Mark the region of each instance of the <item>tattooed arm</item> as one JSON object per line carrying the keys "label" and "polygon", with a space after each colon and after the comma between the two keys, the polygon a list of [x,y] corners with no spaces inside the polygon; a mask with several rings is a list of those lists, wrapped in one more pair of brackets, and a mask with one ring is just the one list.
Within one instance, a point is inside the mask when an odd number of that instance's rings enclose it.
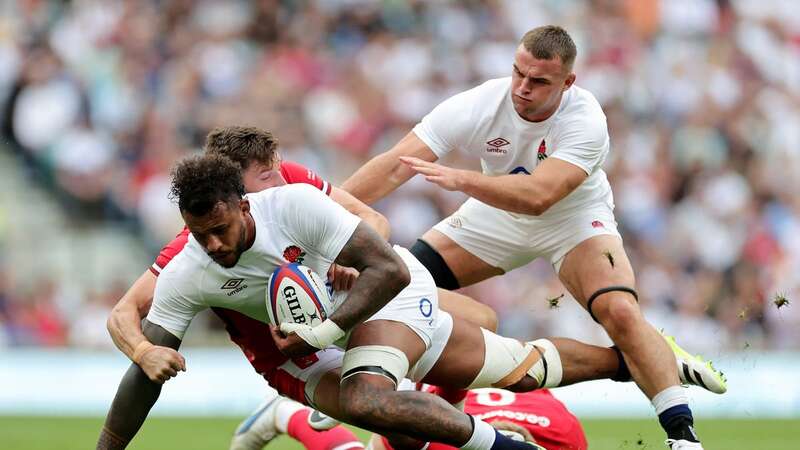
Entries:
{"label": "tattooed arm", "polygon": [[[155,403],[160,393],[161,384],[150,380],[138,365],[133,363],[126,372],[121,381],[97,443],[97,450],[109,450],[124,449],[139,430],[151,408]],[[143,330],[145,337],[155,345],[170,347],[177,350],[182,341],[160,326],[151,323],[145,320]]]}
{"label": "tattooed arm", "polygon": [[374,229],[362,222],[358,226],[335,260],[336,264],[357,269],[360,273],[347,298],[330,317],[342,330],[348,330],[376,313],[410,283],[410,275],[404,262],[392,249],[388,243],[380,237]]}

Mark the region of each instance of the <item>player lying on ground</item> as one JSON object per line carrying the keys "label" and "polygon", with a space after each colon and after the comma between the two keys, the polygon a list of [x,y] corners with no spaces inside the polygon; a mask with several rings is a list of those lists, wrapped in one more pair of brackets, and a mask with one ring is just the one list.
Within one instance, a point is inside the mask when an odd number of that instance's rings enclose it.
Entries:
{"label": "player lying on ground", "polygon": [[[384,217],[337,187],[333,186],[312,171],[296,163],[284,161],[279,157],[277,139],[269,132],[249,127],[226,127],[212,130],[206,138],[205,148],[208,153],[223,155],[242,166],[242,179],[246,192],[257,192],[271,187],[303,182],[316,188],[372,226],[383,238],[388,238],[389,226]],[[189,230],[185,229],[163,248],[150,269],[145,271],[113,308],[108,320],[108,330],[117,347],[141,368],[152,382],[162,383],[177,375],[178,371],[185,370],[185,361],[181,354],[168,346],[148,346],[140,322],[149,312],[158,275],[174,256],[182,250],[188,240]],[[277,351],[271,341],[266,346],[260,341],[270,333],[266,324],[234,310],[222,307],[211,307],[212,311],[223,321],[232,341],[239,346],[257,372],[263,374],[280,365],[284,359]],[[231,443],[231,450],[262,448],[268,441],[267,436],[274,436],[275,422],[269,418],[275,415],[274,409],[280,404],[269,394],[262,404],[270,404],[270,409],[264,410],[260,407],[243,423]],[[491,310],[486,306],[458,294],[441,292],[440,302],[445,305],[449,302],[458,305],[458,314],[491,330],[496,324],[479,322],[484,317],[491,317]],[[332,265],[328,274],[335,290],[348,290],[357,274],[353,269]],[[313,441],[303,442],[307,448],[320,443],[320,437],[305,432],[304,436],[313,437]],[[355,442],[355,436],[343,428],[338,434],[348,433]]]}
{"label": "player lying on ground", "polygon": [[[436,289],[428,272],[405,250],[395,246],[396,254],[373,230],[314,189],[298,185],[272,189],[244,198],[238,166],[225,158],[209,155],[185,160],[176,168],[172,190],[192,235],[187,246],[160,275],[145,331],[151,341],[177,347],[189,321],[201,308],[225,304],[255,318],[266,318],[264,299],[268,274],[284,261],[286,249],[297,247],[305,265],[323,274],[333,261],[361,272],[348,296],[322,325],[282,337],[273,329],[273,336],[284,353],[294,357],[310,355],[307,359],[288,362],[267,379],[281,392],[301,400],[312,400],[321,410],[371,430],[393,435],[401,442],[406,434],[472,449],[523,448],[517,443],[495,433],[486,423],[473,420],[437,397],[422,393],[394,391],[394,381],[410,373],[413,378],[453,387],[507,386],[516,390],[529,390],[541,386],[554,386],[614,374],[618,362],[613,350],[581,344],[571,340],[543,341],[523,344],[438,313]],[[141,389],[138,369],[124,379],[106,422],[110,433],[133,422],[137,430],[155,399],[143,410],[133,411],[125,404],[132,391]],[[345,356],[328,345],[345,336],[344,330],[350,331]],[[339,364],[343,373],[340,391]]]}
{"label": "player lying on ground", "polygon": [[[428,231],[410,250],[429,269],[440,288],[457,289],[512,270],[540,257],[549,260],[566,289],[606,331],[624,355],[634,379],[653,405],[673,450],[703,449],[693,431],[693,420],[687,396],[680,387],[668,344],[645,319],[638,307],[634,273],[617,230],[612,189],[602,168],[611,146],[605,115],[600,104],[590,92],[575,85],[576,74],[572,71],[577,52],[574,42],[566,31],[554,25],[532,29],[522,37],[510,67],[512,76],[492,80],[447,99],[426,115],[416,127],[389,151],[372,159],[345,182],[342,187],[367,204],[380,200],[417,173],[446,190],[465,192],[470,197],[457,212]],[[432,162],[454,150],[465,151],[481,160],[482,173],[450,168]],[[725,392],[725,381],[719,373],[708,387],[716,392]]]}
{"label": "player lying on ground", "polygon": [[[446,398],[451,404],[464,403],[464,411],[489,423],[495,428],[520,433],[527,441],[535,442],[548,450],[587,450],[587,442],[585,434],[579,421],[567,408],[546,389],[541,389],[523,393],[515,393],[504,389],[484,388],[469,391],[466,397],[454,398]],[[385,437],[373,434],[367,448],[373,450],[389,450],[393,448]],[[433,442],[426,450],[453,450],[453,447]],[[408,380],[403,380],[399,389],[413,389],[416,387]],[[438,395],[438,388],[424,385],[421,389]]]}

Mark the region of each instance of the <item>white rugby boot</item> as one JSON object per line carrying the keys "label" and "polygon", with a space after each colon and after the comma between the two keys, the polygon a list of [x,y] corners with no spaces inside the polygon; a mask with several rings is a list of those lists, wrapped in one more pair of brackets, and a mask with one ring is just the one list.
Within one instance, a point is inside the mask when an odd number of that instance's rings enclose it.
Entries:
{"label": "white rugby boot", "polygon": [[278,405],[287,402],[296,403],[298,410],[304,408],[304,406],[290,399],[280,396],[276,391],[271,390],[267,397],[251,415],[240,423],[231,441],[229,450],[261,450],[264,446],[281,433],[278,430],[276,424],[276,412]]}
{"label": "white rugby boot", "polygon": [[307,419],[309,426],[313,429],[317,431],[326,431],[331,429],[340,424],[341,422],[316,410],[312,409],[312,410]]}
{"label": "white rugby boot", "polygon": [[671,450],[703,450],[701,443],[697,442],[693,442],[686,440],[680,439],[682,440],[667,439],[665,443],[669,448]]}

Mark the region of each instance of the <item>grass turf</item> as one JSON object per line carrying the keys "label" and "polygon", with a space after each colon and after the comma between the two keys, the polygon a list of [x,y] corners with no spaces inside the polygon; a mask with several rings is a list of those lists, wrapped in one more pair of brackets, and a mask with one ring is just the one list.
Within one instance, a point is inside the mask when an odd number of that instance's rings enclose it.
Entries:
{"label": "grass turf", "polygon": [[[93,448],[103,421],[98,418],[70,418],[6,417],[0,416],[0,448],[18,450],[73,450]],[[234,419],[206,419],[154,418],[148,420],[139,434],[128,448],[132,450],[150,450],[173,449],[210,450],[226,449],[232,432],[239,422]],[[709,449],[742,450],[792,450],[798,448],[796,431],[800,426],[800,420],[702,420],[698,421],[698,431]],[[585,420],[584,425],[591,450],[627,450],[664,449],[662,432],[654,420]],[[266,449],[285,450],[295,450],[304,448],[287,437],[281,437],[272,442]],[[368,435],[360,430],[356,433],[363,439]]]}

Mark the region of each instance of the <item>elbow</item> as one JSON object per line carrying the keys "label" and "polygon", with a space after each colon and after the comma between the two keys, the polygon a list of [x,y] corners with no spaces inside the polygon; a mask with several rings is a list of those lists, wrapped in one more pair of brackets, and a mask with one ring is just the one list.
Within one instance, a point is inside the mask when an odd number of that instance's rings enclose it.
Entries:
{"label": "elbow", "polygon": [[389,276],[386,278],[391,281],[393,289],[397,294],[410,284],[411,280],[411,276],[407,266],[398,256],[387,269]]}
{"label": "elbow", "polygon": [[545,213],[552,205],[552,203],[546,200],[538,199],[536,200],[528,201],[523,209],[523,213],[528,215],[535,216],[539,216]]}
{"label": "elbow", "polygon": [[107,319],[106,324],[107,331],[113,336],[117,328],[118,318],[121,313],[120,309],[120,305],[119,303],[113,307]]}
{"label": "elbow", "polygon": [[390,225],[387,218],[376,211],[373,210],[367,214],[367,217],[362,218],[370,223],[381,236],[384,239],[388,240],[390,233]]}

